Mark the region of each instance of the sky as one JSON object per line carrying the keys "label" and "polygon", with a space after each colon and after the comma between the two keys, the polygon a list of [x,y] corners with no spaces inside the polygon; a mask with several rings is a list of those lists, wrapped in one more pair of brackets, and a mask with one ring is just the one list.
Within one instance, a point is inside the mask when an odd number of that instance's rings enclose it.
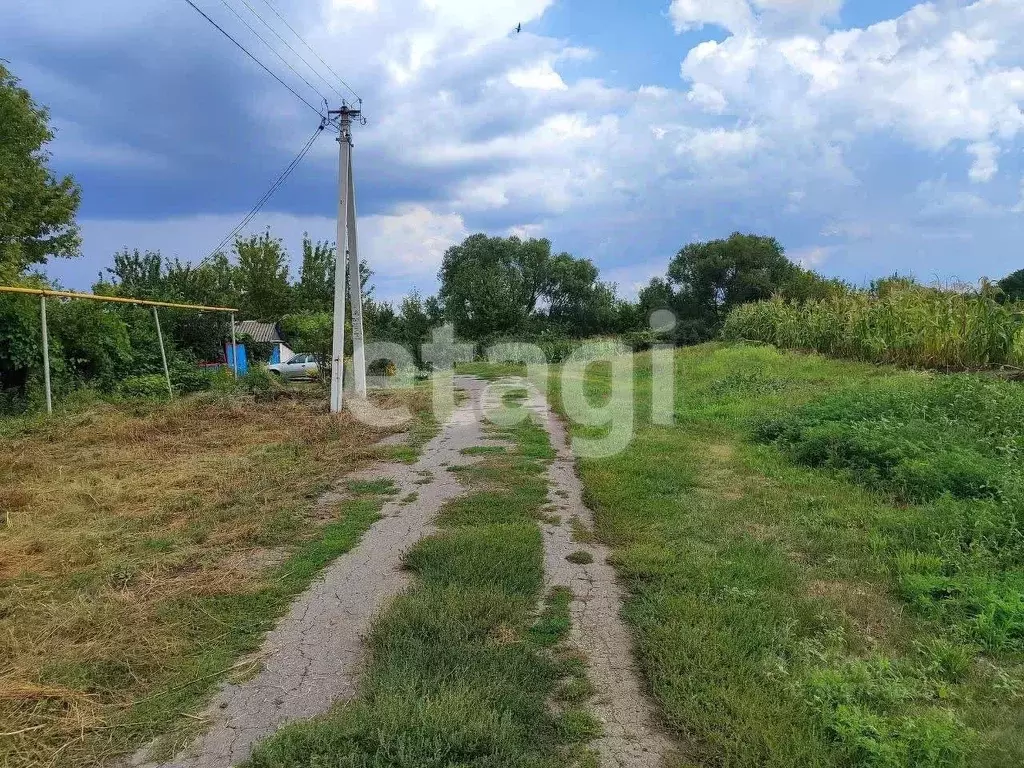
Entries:
{"label": "sky", "polygon": [[[445,249],[473,232],[550,238],[554,249],[592,259],[623,296],[633,296],[684,244],[741,231],[776,236],[794,261],[858,284],[896,272],[944,282],[997,278],[1024,266],[1024,3],[1019,0],[633,0],[193,0],[198,6],[314,106],[352,96],[277,18],[275,9],[362,98],[367,124],[353,129],[360,254],[369,261],[379,298],[436,290],[436,274]],[[304,144],[319,122],[317,115],[181,0],[51,0],[10,6],[0,27],[0,52],[37,101],[49,108],[56,137],[50,146],[52,168],[75,176],[82,189],[82,257],[47,264],[47,274],[69,288],[87,289],[120,248],[141,248],[198,262],[237,224]],[[334,240],[338,144],[326,132],[249,228],[281,236],[293,256],[303,236]],[[250,12],[250,6],[326,77],[320,80]],[[240,15],[271,44],[295,72],[242,23]]]}

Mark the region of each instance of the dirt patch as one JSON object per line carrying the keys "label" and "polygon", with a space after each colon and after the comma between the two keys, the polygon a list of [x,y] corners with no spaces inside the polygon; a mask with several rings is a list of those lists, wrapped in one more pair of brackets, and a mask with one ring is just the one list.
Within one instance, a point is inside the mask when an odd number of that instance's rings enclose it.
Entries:
{"label": "dirt patch", "polygon": [[808,582],[806,588],[807,594],[814,598],[826,600],[842,610],[862,639],[870,646],[875,646],[887,640],[893,627],[899,624],[902,614],[902,608],[890,601],[873,585],[859,584],[842,581],[819,580],[815,579]]}
{"label": "dirt patch", "polygon": [[724,462],[731,461],[735,455],[735,448],[731,444],[723,443],[715,443],[707,446],[708,454],[717,461]]}
{"label": "dirt patch", "polygon": [[252,576],[266,569],[281,563],[288,557],[289,547],[275,547],[273,548],[259,548],[247,551],[241,551],[233,554],[224,559],[220,565],[223,569],[242,576]]}

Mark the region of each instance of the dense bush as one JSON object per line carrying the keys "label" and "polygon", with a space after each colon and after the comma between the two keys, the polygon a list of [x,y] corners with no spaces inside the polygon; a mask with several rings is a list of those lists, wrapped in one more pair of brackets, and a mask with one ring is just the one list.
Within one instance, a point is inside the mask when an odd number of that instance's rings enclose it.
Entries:
{"label": "dense bush", "polygon": [[756,439],[777,445],[796,462],[811,466],[832,468],[900,503],[889,520],[882,520],[874,534],[878,549],[892,568],[902,595],[920,612],[949,626],[963,641],[994,649],[1024,649],[1024,462],[1024,387],[1017,383],[964,374],[947,375],[907,374],[876,380],[871,385],[821,398],[786,414],[761,419],[753,426]]}
{"label": "dense bush", "polygon": [[145,399],[168,398],[168,392],[166,378],[160,373],[128,377],[119,383],[118,392],[122,397],[132,399]]}
{"label": "dense bush", "polygon": [[269,391],[280,385],[265,366],[252,365],[248,370],[240,379],[240,383],[243,388],[252,393],[259,393]]}
{"label": "dense bush", "polygon": [[214,374],[198,367],[193,363],[179,359],[169,366],[171,379],[175,392],[183,394],[210,390],[213,386]]}
{"label": "dense bush", "polygon": [[722,331],[726,339],[768,342],[782,348],[808,349],[832,355],[882,363],[949,370],[981,369],[1003,365],[1024,366],[1024,306],[1000,303],[1000,293],[985,284],[979,292],[960,293],[925,287],[905,279],[892,279],[880,281],[868,291],[846,291],[799,304],[780,298],[742,305],[730,312]]}

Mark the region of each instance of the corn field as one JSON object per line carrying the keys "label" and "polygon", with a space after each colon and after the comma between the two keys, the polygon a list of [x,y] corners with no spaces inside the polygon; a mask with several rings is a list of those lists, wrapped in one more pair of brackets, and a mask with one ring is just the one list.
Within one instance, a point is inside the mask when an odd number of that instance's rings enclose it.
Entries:
{"label": "corn field", "polygon": [[726,339],[767,342],[782,348],[811,350],[834,356],[902,366],[946,370],[975,370],[1005,366],[1024,367],[1024,304],[1002,304],[997,299],[998,291],[985,282],[979,291],[964,293],[928,287],[901,278],[879,282],[869,290],[849,290],[823,299],[797,303],[778,298],[739,306],[729,314],[722,332]]}

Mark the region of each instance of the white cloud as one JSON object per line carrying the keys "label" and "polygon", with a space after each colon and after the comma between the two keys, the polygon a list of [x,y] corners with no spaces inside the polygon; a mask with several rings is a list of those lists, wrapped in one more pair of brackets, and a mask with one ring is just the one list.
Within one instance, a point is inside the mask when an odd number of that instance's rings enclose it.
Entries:
{"label": "white cloud", "polygon": [[550,62],[541,62],[526,68],[514,69],[508,73],[508,80],[514,86],[525,89],[548,90],[567,90],[568,87],[557,72],[553,68]]}
{"label": "white cloud", "polygon": [[701,28],[706,25],[718,25],[734,33],[744,32],[754,25],[754,18],[750,7],[746,0],[673,0],[668,11],[677,32]]}
{"label": "white cloud", "polygon": [[[365,251],[394,284],[431,286],[442,245],[470,230],[571,233],[630,286],[628,262],[648,263],[637,247],[659,248],[656,273],[685,238],[719,236],[737,228],[806,227],[805,243],[829,236],[869,247],[901,220],[944,209],[965,216],[987,216],[979,189],[1011,206],[1006,177],[1024,134],[1024,8],[1019,0],[928,3],[864,29],[834,29],[840,0],[673,0],[668,20],[680,31],[716,26],[702,43],[679,53],[681,82],[676,86],[613,87],[598,79],[573,76],[594,53],[575,42],[536,34],[530,28],[554,0],[321,0],[317,3],[290,2],[283,10],[303,36],[366,97],[367,126],[356,129],[357,173],[377,215],[360,218]],[[89,45],[116,52],[120,41],[146,36],[154,13],[166,24],[150,43],[223,54],[215,71],[231,91],[242,138],[253,141],[256,159],[270,145],[293,152],[310,131],[302,107],[194,15],[152,0],[107,0],[126,9],[106,28],[71,0],[53,0],[59,11],[30,4],[17,12],[51,42],[66,43],[79,24]],[[236,222],[233,215],[147,222],[85,221],[86,248],[92,263],[109,263],[109,252],[124,244],[154,247],[185,256],[201,254]],[[91,144],[54,146],[76,157],[86,150],[123,166],[145,161],[121,135],[98,144],[83,130]],[[261,219],[295,242],[305,225],[333,238],[333,218],[272,214]],[[65,82],[48,101],[62,119],[102,100],[79,84]],[[336,146],[323,140],[305,162],[333,177]],[[900,164],[908,146],[935,164],[923,174],[919,162]],[[136,128],[141,136],[167,129],[161,121]],[[945,172],[942,189],[916,186]],[[849,252],[845,247],[830,255],[829,266]],[[169,101],[178,92],[163,82]],[[990,183],[972,190],[967,181]]]}
{"label": "white cloud", "polygon": [[979,183],[991,181],[998,171],[998,161],[999,149],[994,143],[988,141],[974,143],[968,146],[967,151],[975,158],[969,171],[969,177],[972,182]]}
{"label": "white cloud", "polygon": [[677,32],[699,29],[707,24],[719,26],[734,34],[746,33],[757,26],[773,26],[790,27],[794,25],[815,24],[822,19],[836,16],[844,0],[673,0],[668,11]]}
{"label": "white cloud", "polygon": [[682,64],[682,73],[692,89],[713,89],[722,95],[732,113],[754,121],[768,132],[794,134],[798,140],[826,137],[844,142],[877,132],[892,132],[919,148],[934,152],[962,140],[986,152],[971,178],[987,175],[1000,143],[1015,140],[1024,130],[1024,54],[1019,42],[1024,36],[1024,13],[1018,0],[979,0],[971,5],[940,10],[929,4],[917,6],[898,19],[881,22],[864,29],[771,36],[756,27],[731,36],[722,42],[707,42],[691,50]]}
{"label": "white cloud", "polygon": [[713,87],[704,83],[695,83],[687,94],[687,100],[696,105],[706,112],[714,114],[720,114],[724,112],[727,106],[727,101],[724,96],[720,91]]}
{"label": "white cloud", "polygon": [[677,147],[677,151],[690,157],[700,164],[706,164],[720,161],[742,159],[750,156],[761,144],[762,140],[756,128],[748,127],[738,130],[730,130],[722,128],[698,131],[686,139]]}
{"label": "white cloud", "polygon": [[330,6],[332,11],[342,13],[350,11],[355,11],[364,13],[368,13],[376,11],[378,7],[377,0],[330,0]]}
{"label": "white cloud", "polygon": [[807,269],[818,269],[827,261],[832,251],[832,247],[822,246],[814,246],[794,251],[789,254],[790,258],[803,267]]}

